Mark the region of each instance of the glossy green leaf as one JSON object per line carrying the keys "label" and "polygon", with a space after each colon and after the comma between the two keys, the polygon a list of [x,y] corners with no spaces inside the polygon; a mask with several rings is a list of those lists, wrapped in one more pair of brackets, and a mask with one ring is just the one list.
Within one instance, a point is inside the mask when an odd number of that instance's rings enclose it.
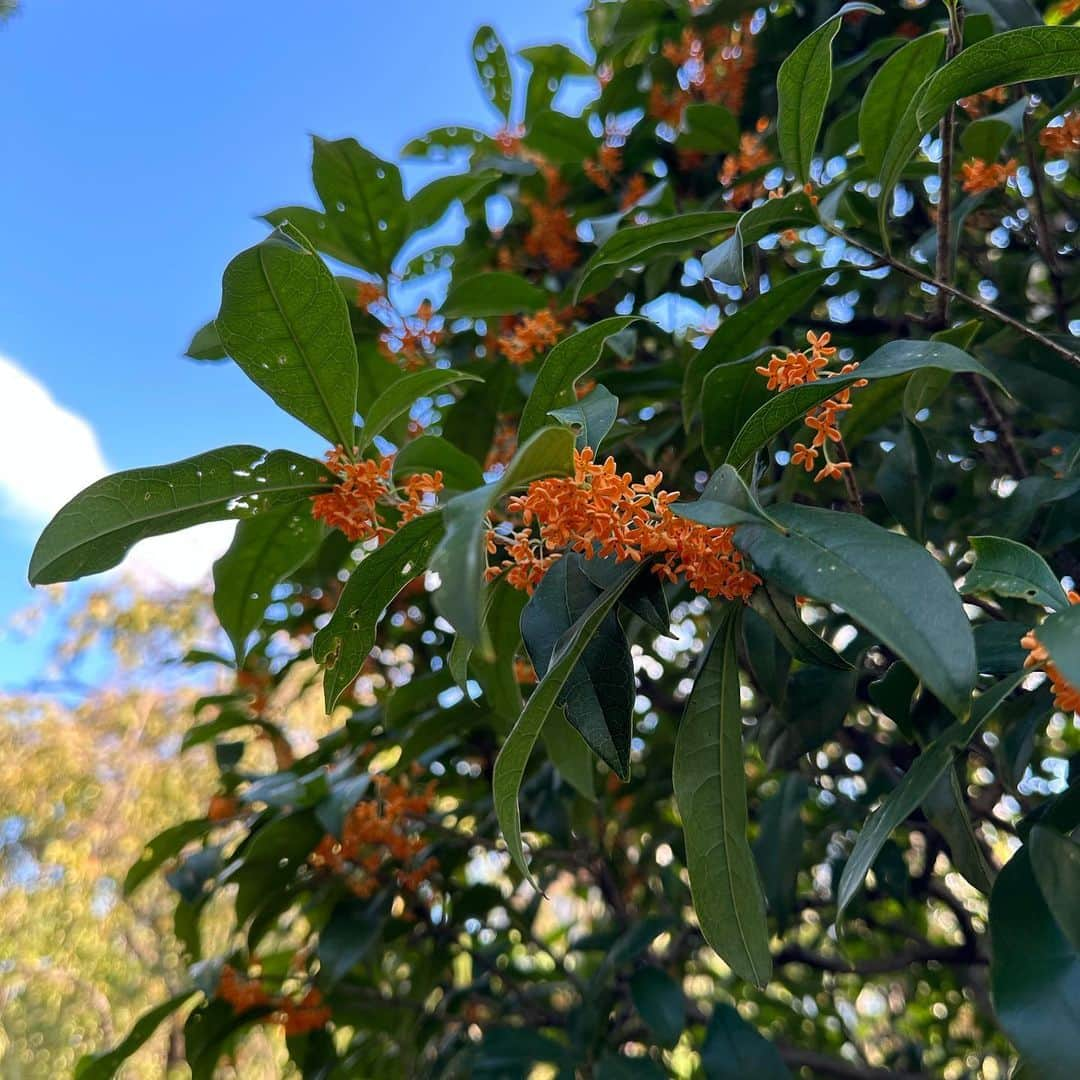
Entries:
{"label": "glossy green leaf", "polygon": [[556,165],[577,166],[597,153],[600,143],[589,129],[587,116],[572,117],[555,109],[549,109],[534,117],[523,139],[525,145],[550,163]]}
{"label": "glossy green leaf", "polygon": [[555,709],[549,714],[541,733],[549,759],[566,782],[576,791],[591,802],[596,801],[595,780],[595,758],[592,751],[580,735],[559,710]]}
{"label": "glossy green leaf", "polygon": [[1067,683],[1073,687],[1080,687],[1080,605],[1072,605],[1064,610],[1048,616],[1037,628],[1036,632],[1039,643],[1048,651],[1051,660]]}
{"label": "glossy green leaf", "polygon": [[234,257],[225,271],[222,284],[222,301],[216,324],[223,346],[245,373],[286,411],[335,444],[351,447],[357,380],[357,358],[346,303],[332,274],[300,233],[284,225],[260,243]]}
{"label": "glossy green leaf", "polygon": [[721,105],[706,103],[691,103],[684,109],[683,122],[686,129],[678,137],[678,149],[711,154],[737,152],[741,135],[738,120],[730,110]]}
{"label": "glossy green leaf", "polygon": [[1076,902],[1080,893],[1080,844],[1055,829],[1041,825],[1035,825],[1029,835],[1028,848],[1032,869],[1046,905],[1060,928],[1075,950],[1080,951],[1080,905]]}
{"label": "glossy green leaf", "polygon": [[392,895],[385,892],[367,900],[349,896],[337,903],[318,937],[319,983],[328,989],[344,979],[352,969],[369,954],[377,942],[389,913]]}
{"label": "glossy green leaf", "polygon": [[123,891],[125,896],[130,896],[157,870],[167,861],[177,856],[188,843],[205,835],[212,827],[212,823],[205,819],[196,819],[183,822],[162,831],[147,843],[139,859],[131,866],[124,880]]}
{"label": "glossy green leaf", "polygon": [[776,1046],[758,1032],[754,1026],[743,1020],[735,1008],[725,1002],[716,1002],[709,1021],[700,1051],[702,1066],[706,1080],[791,1080],[791,1074],[785,1065]]}
{"label": "glossy green leaf", "polygon": [[539,430],[522,445],[498,481],[457,496],[447,503],[444,512],[447,532],[430,560],[430,568],[439,574],[444,584],[434,595],[435,608],[464,637],[476,647],[483,643],[482,611],[487,563],[484,539],[486,517],[491,507],[504,495],[537,479],[572,473],[574,436],[568,428],[550,427]]}
{"label": "glossy green leaf", "polygon": [[[734,365],[764,343],[772,333],[781,327],[816,296],[828,277],[838,272],[834,269],[810,270],[790,277],[743,306],[734,314],[724,319],[703,348],[692,356],[686,367],[682,391],[682,411],[685,425],[689,425],[701,399],[705,381],[711,372]],[[708,412],[722,411],[722,406],[713,406]]]}
{"label": "glossy green leaf", "polygon": [[346,260],[386,279],[389,275],[394,257],[407,236],[407,213],[401,178],[397,166],[381,159],[351,138],[332,141],[313,137],[312,174],[314,185],[324,206],[328,223],[344,244],[349,256]]}
{"label": "glossy green leaf", "polygon": [[779,710],[766,715],[760,723],[758,741],[767,766],[771,769],[783,768],[792,769],[800,756],[818,750],[827,741],[835,737],[851,708],[856,686],[856,673],[851,670],[807,666],[796,670],[789,678],[784,702]]}
{"label": "glossy green leaf", "polygon": [[361,451],[370,445],[373,439],[384,432],[395,419],[408,413],[420,398],[433,395],[444,388],[457,382],[468,381],[478,382],[483,381],[478,375],[450,368],[429,368],[404,375],[388,386],[372,403],[363,418],[364,424],[356,439]]}
{"label": "glossy green leaf", "polygon": [[931,490],[934,467],[934,457],[922,429],[905,418],[893,447],[886,455],[877,473],[874,485],[892,515],[911,537],[921,542],[925,542],[925,517]]}
{"label": "glossy green leaf", "polygon": [[176,995],[146,1012],[138,1019],[126,1037],[113,1049],[103,1053],[81,1058],[74,1071],[75,1080],[108,1080],[117,1074],[123,1064],[151,1038],[162,1023],[189,1002],[199,991],[187,990]]}
{"label": "glossy green leaf", "polygon": [[[909,665],[955,716],[966,717],[976,677],[974,643],[960,597],[944,568],[919,544],[852,514],[790,504],[771,508],[771,516],[789,531],[785,534],[769,526],[746,524],[736,529],[735,545],[752,559],[756,573],[790,592],[837,604]],[[906,583],[903,590],[892,587],[897,580]]]}
{"label": "glossy green leaf", "polygon": [[440,310],[443,315],[449,318],[463,317],[480,318],[537,311],[546,306],[551,296],[548,292],[532,284],[517,274],[500,271],[489,271],[453,283]]}
{"label": "glossy green leaf", "polygon": [[774,395],[768,388],[767,380],[756,370],[758,366],[767,365],[771,350],[764,348],[740,360],[716,366],[706,374],[700,393],[702,448],[710,465],[714,467],[723,462],[735,439],[748,419]]}
{"label": "glossy green leaf", "polygon": [[[662,581],[650,568],[649,572],[637,576],[620,597],[620,604],[649,627],[661,635],[668,635],[671,631],[669,610]],[[622,564],[613,556],[585,560],[580,564],[586,576],[601,589],[606,589],[618,583],[621,578]]]}
{"label": "glossy green leaf", "polygon": [[999,1022],[1024,1059],[1030,1075],[1041,1080],[1073,1080],[1080,1055],[1080,1021],[1076,1004],[1080,999],[1080,953],[1064,934],[1046,903],[1033,873],[1029,848],[1025,846],[1015,853],[998,875],[990,900],[989,925],[993,946],[989,979],[994,1007]]}
{"label": "glossy green leaf", "polygon": [[1023,673],[1002,680],[978,697],[969,722],[954,724],[927,746],[919,755],[898,784],[871,814],[862,829],[842,872],[837,892],[837,923],[848,904],[861,887],[865,878],[889,836],[920,806],[953,762],[957,754],[988,720],[1023,679]]}
{"label": "glossy green leaf", "polygon": [[878,349],[853,372],[797,386],[777,394],[763,405],[746,421],[728,452],[726,460],[739,468],[772,438],[834,393],[836,388],[861,379],[874,380],[890,378],[926,368],[935,368],[953,373],[973,372],[996,382],[994,376],[978,361],[961,350],[944,342],[930,341],[893,341]]}
{"label": "glossy green leaf", "polygon": [[[634,673],[629,644],[613,609],[597,628],[555,701],[564,708],[567,719],[591,748],[623,781],[629,778],[633,707],[635,698]],[[571,553],[554,562],[525,606],[521,616],[521,635],[538,677],[544,678],[558,644],[571,627],[581,618],[603,591],[585,575],[582,556]]]}
{"label": "glossy green leaf", "polygon": [[289,451],[265,451],[255,446],[228,446],[166,465],[129,470],[103,478],[82,491],[57,512],[40,537],[30,560],[29,581],[36,585],[68,581],[115,567],[137,541],[210,521],[251,517],[306,498],[331,486],[325,465]]}
{"label": "glossy green leaf", "polygon": [[802,850],[805,834],[801,811],[808,794],[808,787],[804,778],[797,772],[790,772],[782,778],[778,792],[761,805],[758,817],[760,829],[753,849],[769,910],[777,919],[781,930],[788,925],[795,910],[797,878],[802,861]]}
{"label": "glossy green leaf", "polygon": [[637,564],[625,564],[623,576],[619,583],[602,593],[561,639],[555,650],[546,673],[533,690],[521,715],[503,744],[495,763],[493,778],[493,795],[498,822],[514,865],[531,883],[532,879],[524,854],[518,796],[528,761],[536,742],[566,683],[596,631],[612,609],[638,570]]}
{"label": "glossy green leaf", "polygon": [[582,449],[587,446],[596,450],[610,432],[618,417],[619,399],[600,384],[579,400],[564,407],[551,410],[549,416],[575,429],[577,449]]}
{"label": "glossy green leaf", "polygon": [[770,626],[780,642],[793,657],[805,663],[841,670],[850,670],[852,665],[839,654],[802,620],[793,597],[784,593],[773,583],[766,581],[760,586],[755,588],[750,598],[750,605]]}
{"label": "glossy green leaf", "polygon": [[641,260],[647,255],[654,257],[664,253],[681,251],[714,237],[719,233],[733,228],[741,216],[736,212],[726,211],[703,211],[685,214],[648,224],[631,226],[617,231],[595,251],[583,268],[574,296],[574,303],[603,289],[615,279],[621,270]]}
{"label": "glossy green leaf", "polygon": [[213,564],[214,611],[232,644],[238,665],[243,663],[246,639],[261,623],[275,586],[312,556],[326,534],[323,526],[312,517],[310,505],[301,504],[239,522],[230,548]]}
{"label": "glossy green leaf", "polygon": [[407,232],[412,233],[432,227],[440,221],[453,203],[460,201],[466,208],[497,181],[501,175],[496,171],[489,169],[478,172],[453,174],[436,178],[417,190],[409,199],[406,207],[407,223]]}
{"label": "glossy green leaf", "polygon": [[947,63],[928,80],[918,98],[917,123],[923,132],[937,123],[957,100],[1001,86],[1022,82],[1080,74],[1080,26],[1038,26],[1019,28],[995,35],[965,49]]}
{"label": "glossy green leaf", "polygon": [[730,527],[746,523],[764,524],[780,528],[763,508],[734,468],[729,465],[722,465],[710,478],[699,499],[693,502],[673,504],[672,510],[678,516],[712,527]]}
{"label": "glossy green leaf", "polygon": [[403,526],[381,546],[366,555],[351,575],[342,592],[330,621],[315,636],[312,647],[313,658],[324,667],[324,689],[326,709],[330,712],[357,675],[375,643],[376,627],[386,608],[403,587],[424,571],[444,533],[443,514],[439,511],[426,513]]}
{"label": "glossy green leaf", "polygon": [[900,122],[907,105],[923,82],[936,68],[944,52],[945,31],[934,31],[915,38],[892,55],[881,67],[868,85],[859,113],[859,142],[867,165],[876,175],[880,173],[890,141]]}
{"label": "glossy green leaf", "polygon": [[810,178],[810,168],[832,83],[832,44],[845,15],[855,12],[883,14],[880,8],[868,3],[846,3],[833,15],[803,40],[788,56],[780,67],[777,80],[778,140],[781,159],[799,182],[806,183]]}
{"label": "glossy green leaf", "polygon": [[423,435],[406,443],[394,457],[393,476],[395,482],[402,482],[406,477],[419,473],[433,474],[442,471],[444,491],[456,492],[469,491],[483,484],[483,473],[479,463],[442,436],[432,435]]}
{"label": "glossy green leaf", "polygon": [[961,766],[958,762],[946,772],[929,791],[922,804],[927,817],[945,840],[951,862],[973,887],[988,896],[991,891],[995,874],[988,862],[974,830],[959,776]]}
{"label": "glossy green leaf", "polygon": [[996,113],[977,118],[967,125],[960,137],[960,145],[965,156],[991,162],[995,161],[1009,138],[1022,133],[1025,114],[1030,107],[1030,99],[1026,96]]}
{"label": "glossy green leaf", "polygon": [[965,576],[964,591],[977,594],[988,593],[1025,600],[1033,604],[1058,610],[1068,607],[1068,600],[1060,582],[1044,559],[1035,551],[1023,544],[1006,538],[986,535],[971,537],[971,544],[976,556],[975,565]]}
{"label": "glossy green leaf", "polygon": [[611,337],[619,333],[636,320],[638,316],[617,316],[603,319],[561,341],[548,353],[541,366],[532,390],[523,409],[519,425],[519,439],[523,442],[542,428],[550,424],[549,414],[554,410],[573,404],[577,401],[575,387],[577,380],[591,370],[599,360],[605,345]]}
{"label": "glossy green leaf", "polygon": [[207,361],[219,361],[227,358],[227,353],[222,344],[215,322],[211,320],[197,331],[193,336],[186,351],[185,355],[194,360]]}
{"label": "glossy green leaf", "polygon": [[747,835],[747,812],[742,740],[742,716],[736,647],[739,620],[737,606],[728,604],[710,644],[679,726],[673,758],[673,787],[686,838],[688,872],[694,905],[704,938],[735,973],[761,988],[768,982],[771,966],[765,905]]}
{"label": "glossy green leaf", "polygon": [[294,227],[318,251],[341,262],[348,263],[352,262],[354,257],[334,225],[323,212],[307,207],[301,206],[284,206],[267,212],[260,217],[274,228]]}
{"label": "glossy green leaf", "polygon": [[738,217],[732,234],[720,244],[706,252],[702,258],[702,266],[706,277],[731,285],[747,286],[748,282],[745,271],[744,249],[769,235],[787,228],[817,224],[817,215],[807,195],[799,191],[765,202],[746,211]]}
{"label": "glossy green leaf", "polygon": [[679,1040],[686,1025],[686,1001],[681,987],[670,975],[656,967],[646,966],[639,969],[630,979],[630,992],[635,1008],[661,1046],[674,1046]]}
{"label": "glossy green leaf", "polygon": [[483,25],[477,30],[473,40],[472,49],[476,73],[487,99],[508,123],[512,106],[513,84],[507,52],[496,31],[490,25]]}

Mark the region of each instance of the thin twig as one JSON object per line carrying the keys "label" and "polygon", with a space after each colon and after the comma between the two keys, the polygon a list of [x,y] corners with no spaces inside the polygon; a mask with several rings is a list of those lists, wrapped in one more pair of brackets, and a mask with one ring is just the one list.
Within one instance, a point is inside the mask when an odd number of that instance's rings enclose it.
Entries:
{"label": "thin twig", "polygon": [[[943,281],[950,280],[953,275],[952,244],[951,228],[953,181],[953,158],[955,127],[955,105],[950,105],[939,126],[941,149],[938,173],[939,183],[937,225],[936,278]],[[946,60],[951,60],[961,51],[963,41],[962,32],[964,15],[963,6],[956,0],[949,4],[949,19],[946,52]],[[950,294],[941,289],[936,296],[936,321],[942,329],[948,325],[948,313]]]}
{"label": "thin twig", "polygon": [[968,294],[947,282],[942,281],[911,266],[892,256],[883,253],[841,229],[822,223],[827,231],[885,264],[922,283],[947,292],[956,299],[985,315],[1001,322],[1052,351],[1076,368],[1080,369],[1080,356],[1019,320]]}

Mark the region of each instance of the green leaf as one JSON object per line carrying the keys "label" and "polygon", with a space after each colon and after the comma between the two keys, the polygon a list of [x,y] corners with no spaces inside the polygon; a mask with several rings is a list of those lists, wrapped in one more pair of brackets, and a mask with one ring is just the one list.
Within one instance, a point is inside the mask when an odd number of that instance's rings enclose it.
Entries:
{"label": "green leaf", "polygon": [[408,215],[399,169],[393,164],[381,159],[351,138],[332,141],[313,136],[312,174],[314,185],[323,204],[330,227],[339,236],[348,253],[346,261],[387,279],[390,273],[394,257],[406,238],[408,229]]}
{"label": "green leaf", "polygon": [[500,152],[498,146],[492,138],[480,130],[458,125],[433,129],[424,135],[409,141],[401,151],[402,157],[426,157],[436,160],[445,160],[455,149],[463,149],[475,151],[494,156]]}
{"label": "green leaf", "polygon": [[604,439],[610,432],[618,417],[619,399],[608,391],[602,384],[598,385],[584,397],[562,408],[550,410],[549,415],[560,422],[576,429],[576,448],[581,449],[587,446],[597,450]]}
{"label": "green leaf", "polygon": [[1051,660],[1060,673],[1071,686],[1080,688],[1080,605],[1073,605],[1064,610],[1048,616],[1037,628],[1037,637],[1039,642],[1048,652]]}
{"label": "green leaf", "polygon": [[810,167],[832,85],[832,42],[839,30],[842,18],[852,12],[884,13],[870,3],[847,3],[796,46],[780,67],[777,80],[778,113],[778,141],[781,158],[799,182],[806,183],[810,178]]}
{"label": "green leaf", "polygon": [[753,590],[750,599],[750,605],[770,626],[780,642],[793,657],[805,663],[841,670],[850,670],[852,665],[841,656],[803,621],[792,596],[785,594],[772,583],[767,581]]}
{"label": "green leaf", "polygon": [[126,875],[123,887],[124,896],[129,896],[168,860],[178,855],[188,843],[205,835],[213,825],[207,819],[196,819],[183,822],[166,829],[149,841],[138,861],[133,864]]}
{"label": "green leaf", "polygon": [[240,445],[221,448],[170,464],[130,470],[101,479],[79,493],[59,511],[41,534],[30,560],[29,579],[34,586],[72,580],[116,566],[132,546],[143,539],[210,521],[250,517],[304,499],[330,486],[325,465],[290,451],[266,451],[257,447]]}
{"label": "green leaf", "polygon": [[407,374],[393,382],[373,401],[364,417],[364,425],[357,438],[361,452],[397,418],[409,412],[419,398],[429,396],[454,383],[463,381],[482,382],[482,378],[478,375],[450,368],[429,368]]}
{"label": "green leaf", "polygon": [[315,636],[312,647],[313,658],[324,667],[324,689],[326,709],[329,713],[358,674],[375,641],[376,627],[385,609],[403,587],[424,571],[444,533],[443,513],[434,510],[411,521],[403,526],[384,544],[363,558],[346,583],[330,621]]}
{"label": "green leaf", "polygon": [[524,145],[554,165],[580,166],[582,162],[595,155],[599,147],[596,137],[590,132],[587,116],[572,117],[550,108],[534,117],[523,139]]}
{"label": "green leaf", "polygon": [[241,521],[238,525],[229,549],[213,564],[214,610],[233,647],[237,664],[242,665],[247,637],[259,626],[270,603],[273,588],[311,557],[325,536],[324,527],[312,517],[310,506],[302,504]]}
{"label": "green leaf", "polygon": [[920,806],[953,762],[958,751],[965,746],[1023,679],[1022,672],[996,684],[977,698],[970,722],[954,724],[929,744],[916,759],[900,781],[868,818],[843,869],[838,887],[836,920],[839,924],[843,910],[862,886],[864,879],[890,835]]}
{"label": "green leaf", "polygon": [[972,825],[959,775],[961,764],[955,763],[933,786],[923,801],[923,809],[931,823],[944,838],[952,863],[971,885],[988,896],[991,891],[995,873],[989,865]]}
{"label": "green leaf", "polygon": [[805,833],[801,812],[808,793],[808,786],[804,778],[796,771],[784,775],[776,794],[762,804],[759,815],[760,830],[753,848],[755,859],[759,870],[769,911],[776,916],[781,931],[788,925],[795,908],[797,877],[802,861],[802,849]]}
{"label": "green leaf", "polygon": [[1080,892],[1080,844],[1052,828],[1036,824],[1029,833],[1028,848],[1032,869],[1046,905],[1074,949],[1080,952],[1080,905],[1076,902]]}
{"label": "green leaf", "polygon": [[911,537],[921,542],[925,542],[925,518],[927,504],[930,496],[934,466],[934,457],[921,428],[905,418],[892,450],[885,457],[877,473],[875,486],[895,519]]}
{"label": "green leaf", "polygon": [[772,517],[789,531],[786,535],[770,527],[746,523],[735,531],[734,544],[751,558],[759,575],[793,594],[810,596],[838,605],[908,664],[956,717],[967,716],[976,677],[974,643],[960,597],[942,566],[919,544],[852,514],[790,504],[771,508]]}
{"label": "green leaf", "polygon": [[705,253],[702,258],[702,266],[706,277],[731,285],[747,286],[748,280],[745,271],[744,249],[769,235],[789,227],[817,225],[817,215],[807,195],[800,190],[765,202],[744,212],[739,216],[732,234],[720,244]]}
{"label": "green leaf", "polygon": [[[756,349],[814,298],[829,276],[838,272],[834,268],[808,271],[788,278],[743,306],[734,314],[724,319],[703,348],[692,356],[686,367],[682,391],[682,410],[684,423],[688,428],[702,398],[705,381],[711,372],[731,368]],[[728,384],[725,379],[723,392],[717,395],[721,404],[709,408],[706,422],[717,414],[724,415]]]}
{"label": "green leaf", "polygon": [[[998,875],[990,900],[989,926],[993,944],[990,978],[994,1009],[1001,1026],[1022,1055],[1031,1075],[1039,1080],[1072,1080],[1080,1053],[1080,1020],[1076,1004],[1080,999],[1080,953],[1066,937],[1048,907],[1033,873],[1030,849],[1026,845],[1016,852]],[[1075,894],[1069,901],[1075,910]]]}
{"label": "green leaf", "polygon": [[711,154],[736,152],[739,146],[740,132],[738,121],[730,110],[721,105],[704,103],[692,103],[685,108],[682,121],[687,129],[678,136],[678,149]]}
{"label": "green leaf", "polygon": [[1029,25],[1034,26],[1043,24],[1043,19],[1028,0],[966,0],[966,6],[971,14],[977,13],[989,15],[995,26],[1003,30]]}
{"label": "green leaf", "polygon": [[681,215],[652,223],[627,227],[616,232],[595,251],[583,268],[574,296],[574,302],[599,292],[613,281],[622,269],[641,260],[647,255],[655,256],[665,253],[682,251],[721,232],[732,229],[741,217],[736,211],[700,211]]}
{"label": "green leaf", "polygon": [[185,355],[194,360],[207,361],[217,361],[227,359],[227,354],[223,346],[214,321],[212,320],[197,331],[192,338]]}
{"label": "green leaf", "polygon": [[479,318],[538,311],[547,305],[550,294],[517,274],[500,271],[489,271],[453,283],[440,312],[448,318],[464,317]]}
{"label": "green leaf", "polygon": [[747,813],[742,741],[742,717],[736,648],[739,618],[737,605],[728,605],[710,644],[679,726],[673,758],[673,787],[686,838],[688,872],[694,905],[704,938],[735,973],[761,988],[768,982],[771,966],[764,900],[747,836]]}
{"label": "green leaf", "polygon": [[880,174],[887,150],[907,106],[924,80],[935,70],[944,52],[945,31],[934,31],[915,38],[896,52],[881,66],[868,85],[859,113],[859,140],[866,163],[876,176]]}
{"label": "green leaf", "polygon": [[415,192],[408,201],[406,208],[407,216],[407,233],[414,233],[431,227],[440,221],[453,202],[460,201],[466,207],[499,179],[500,174],[496,170],[488,169],[474,173],[458,173],[436,178]]}
{"label": "green leaf", "polygon": [[639,969],[630,979],[630,991],[634,1006],[661,1046],[672,1047],[679,1041],[686,1023],[686,1003],[681,986],[669,975],[657,967],[647,966]]}
{"label": "green leaf", "polygon": [[965,155],[970,158],[976,158],[990,162],[995,161],[1009,138],[1022,132],[1024,116],[1030,106],[1030,99],[1026,96],[997,113],[977,118],[968,124],[961,135],[960,144]]}
{"label": "green leaf", "polygon": [[594,774],[595,770],[595,759],[592,751],[579,734],[557,709],[551,712],[543,727],[542,736],[549,758],[564,780],[580,794],[591,802],[596,802]]}
{"label": "green leaf", "polygon": [[638,564],[626,564],[621,581],[600,595],[562,638],[554,651],[548,670],[532,692],[521,715],[503,744],[495,763],[493,778],[493,794],[497,818],[513,863],[527,880],[533,882],[523,851],[518,795],[530,755],[549,715],[556,706],[557,699],[593,636],[639,569]]}
{"label": "green leaf", "polygon": [[261,216],[263,220],[276,229],[290,226],[299,231],[316,250],[341,262],[352,263],[353,257],[345,242],[327,216],[319,211],[308,207],[298,206],[286,206],[269,211]]}
{"label": "green leaf", "polygon": [[80,1059],[74,1071],[75,1080],[109,1080],[118,1072],[122,1065],[152,1037],[162,1022],[188,1003],[199,991],[189,989],[174,996],[143,1014],[136,1022],[124,1040],[113,1049],[103,1053],[85,1056]]}
{"label": "green leaf", "polygon": [[357,357],[346,301],[329,269],[296,230],[286,224],[260,243],[236,256],[225,270],[222,285],[222,301],[216,324],[223,346],[245,373],[283,409],[332,442],[351,449],[357,381]]}
{"label": "green leaf", "polygon": [[483,484],[483,472],[478,462],[445,438],[435,435],[423,435],[406,443],[394,457],[393,476],[395,484],[416,473],[433,474],[440,470],[443,474],[444,490],[461,492],[471,490]]}
{"label": "green leaf", "polygon": [[755,411],[742,427],[727,455],[727,461],[737,467],[744,465],[762,446],[809,410],[832,395],[837,388],[862,378],[872,381],[889,378],[928,368],[935,368],[953,373],[974,372],[1000,385],[990,371],[968,354],[944,342],[930,341],[893,341],[878,349],[854,372],[797,386],[777,394]]}
{"label": "green leaf", "polygon": [[444,584],[434,595],[435,608],[454,627],[455,631],[476,646],[483,644],[483,629],[480,615],[483,604],[487,563],[484,535],[487,514],[496,501],[516,488],[523,487],[535,480],[557,475],[567,475],[573,471],[573,435],[567,428],[549,427],[540,430],[522,444],[498,481],[457,496],[448,502],[444,510],[446,533],[430,560],[430,568],[439,574]]}
{"label": "green leaf", "polygon": [[384,892],[366,901],[356,897],[346,897],[337,904],[318,937],[319,983],[329,989],[345,978],[352,969],[371,952],[380,935],[389,913],[392,894]]}
{"label": "green leaf", "polygon": [[1080,75],[1080,26],[1037,26],[1019,28],[995,35],[966,48],[929,78],[918,97],[917,122],[922,133],[931,129],[958,99],[974,95],[996,87],[1035,80]]}
{"label": "green leaf", "polygon": [[555,409],[574,404],[577,400],[575,390],[575,382],[595,366],[607,341],[640,317],[634,316],[617,316],[603,319],[561,341],[548,353],[539,370],[532,390],[522,412],[519,427],[519,439],[523,442],[549,423],[549,414]]}
{"label": "green leaf", "polygon": [[483,25],[477,31],[473,39],[472,52],[477,75],[488,100],[507,122],[509,122],[513,93],[513,83],[507,53],[496,31],[490,25]]}
{"label": "green leaf", "polygon": [[[632,717],[635,694],[634,673],[629,644],[614,609],[599,625],[555,701],[564,708],[566,717],[589,746],[624,781],[629,778]],[[584,574],[582,556],[572,552],[554,562],[521,612],[522,639],[538,677],[544,678],[559,642],[603,592]]]}
{"label": "green leaf", "polygon": [[[637,576],[620,598],[621,605],[660,635],[669,635],[671,630],[670,614],[662,582],[655,573],[649,572]],[[586,576],[601,589],[609,588],[621,578],[622,564],[612,556],[587,559],[580,564]]]}
{"label": "green leaf", "polygon": [[722,465],[711,477],[698,500],[691,503],[676,503],[671,508],[676,515],[713,527],[729,527],[745,523],[766,524],[781,528],[766,512],[734,468],[729,465]]}
{"label": "green leaf", "polygon": [[793,768],[797,758],[820,748],[826,741],[835,737],[852,705],[856,687],[856,673],[852,670],[815,667],[804,667],[795,671],[789,678],[785,700],[779,711],[767,714],[761,722],[758,739],[766,764],[770,769]]}
{"label": "green leaf", "polygon": [[736,1009],[725,1002],[716,1002],[706,1029],[700,1052],[705,1080],[791,1080],[791,1075],[784,1063],[776,1046],[740,1017]]}
{"label": "green leaf", "polygon": [[1058,610],[1069,607],[1068,599],[1058,579],[1042,557],[1026,545],[1001,537],[987,535],[971,537],[970,541],[976,556],[975,566],[965,575],[964,590],[970,593],[991,593],[1007,597],[1023,599],[1033,604]]}

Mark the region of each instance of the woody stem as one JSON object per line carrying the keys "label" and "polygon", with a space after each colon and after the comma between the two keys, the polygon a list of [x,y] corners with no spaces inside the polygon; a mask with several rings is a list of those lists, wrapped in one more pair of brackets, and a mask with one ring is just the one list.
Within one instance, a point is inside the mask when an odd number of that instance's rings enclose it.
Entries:
{"label": "woody stem", "polygon": [[[937,226],[937,243],[935,277],[940,280],[949,280],[952,276],[952,246],[951,229],[953,174],[953,148],[955,128],[955,107],[951,104],[940,124],[941,153],[938,172],[939,184]],[[956,0],[949,4],[949,18],[946,59],[951,61],[962,49],[963,6]],[[948,313],[950,294],[944,290],[939,290],[936,299],[936,320],[942,328],[948,325]]]}
{"label": "woody stem", "polygon": [[[843,469],[843,477],[848,500],[854,511],[860,515],[865,511],[860,489],[852,468]],[[851,462],[851,457],[841,436],[837,445],[839,451],[842,455],[844,460]]]}

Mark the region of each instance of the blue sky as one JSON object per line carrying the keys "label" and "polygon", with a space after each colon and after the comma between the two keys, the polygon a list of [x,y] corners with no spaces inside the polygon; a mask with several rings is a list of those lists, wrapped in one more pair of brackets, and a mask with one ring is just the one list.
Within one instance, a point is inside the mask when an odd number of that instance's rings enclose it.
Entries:
{"label": "blue sky", "polygon": [[[274,407],[239,371],[228,365],[202,366],[180,358],[192,331],[217,311],[221,272],[230,258],[266,232],[254,215],[279,205],[311,201],[309,135],[354,136],[384,157],[392,157],[408,138],[450,121],[491,127],[494,118],[475,80],[468,49],[476,26],[491,21],[511,48],[555,40],[584,50],[583,0],[322,0],[314,5],[267,0],[76,3],[63,0],[25,0],[22,12],[0,30],[0,204],[4,209],[4,257],[0,261],[0,625],[31,600],[24,567],[55,490],[72,494],[104,462],[111,470],[172,460],[221,444],[245,442],[319,452],[318,440]],[[22,686],[40,670],[43,644],[0,637],[0,687]],[[159,549],[160,558],[200,558],[198,545]]]}

